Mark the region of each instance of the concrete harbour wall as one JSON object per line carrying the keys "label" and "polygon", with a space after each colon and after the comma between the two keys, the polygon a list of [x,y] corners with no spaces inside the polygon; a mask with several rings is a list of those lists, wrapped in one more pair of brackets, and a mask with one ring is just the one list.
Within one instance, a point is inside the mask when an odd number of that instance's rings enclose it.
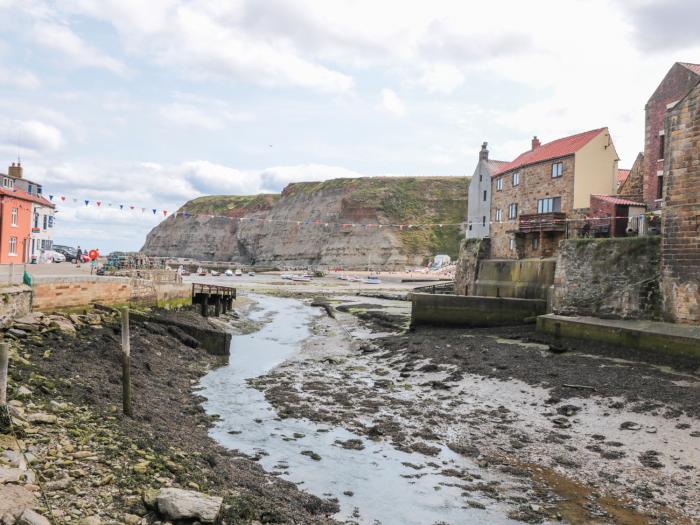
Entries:
{"label": "concrete harbour wall", "polygon": [[475,295],[481,296],[547,300],[550,287],[554,281],[556,262],[555,258],[545,259],[495,260],[484,260],[480,262],[478,278],[475,284]]}
{"label": "concrete harbour wall", "polygon": [[546,309],[546,301],[527,299],[425,294],[414,293],[410,296],[412,303],[411,325],[417,325],[424,324],[462,326],[504,326],[531,323],[535,322],[536,316],[544,314]]}

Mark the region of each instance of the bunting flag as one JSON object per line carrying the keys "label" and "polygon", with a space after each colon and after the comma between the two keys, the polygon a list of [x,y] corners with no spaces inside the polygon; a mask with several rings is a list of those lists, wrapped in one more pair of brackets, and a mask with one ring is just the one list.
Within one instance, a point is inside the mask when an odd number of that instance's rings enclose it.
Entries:
{"label": "bunting flag", "polygon": [[119,206],[120,210],[123,210],[124,206],[125,205],[121,204]]}
{"label": "bunting flag", "polygon": [[60,197],[62,202],[65,202],[66,198],[65,196],[62,196]]}
{"label": "bunting flag", "polygon": [[100,207],[101,205],[101,201],[96,201],[97,206]]}
{"label": "bunting flag", "polygon": [[88,200],[83,201],[85,202],[85,206],[88,206],[90,201]]}
{"label": "bunting flag", "polygon": [[49,195],[50,202],[51,200],[52,202],[54,197],[53,195]]}

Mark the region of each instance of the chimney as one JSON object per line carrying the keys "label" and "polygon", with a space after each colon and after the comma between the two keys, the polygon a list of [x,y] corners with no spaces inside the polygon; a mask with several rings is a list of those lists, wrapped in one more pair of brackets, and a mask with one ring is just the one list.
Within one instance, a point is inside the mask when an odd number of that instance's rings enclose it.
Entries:
{"label": "chimney", "polygon": [[532,146],[531,148],[533,152],[536,148],[540,147],[541,143],[537,136],[534,136],[532,140]]}
{"label": "chimney", "polygon": [[482,161],[482,160],[487,161],[488,159],[489,152],[487,148],[488,143],[487,142],[483,142],[480,153],[479,154],[479,160]]}
{"label": "chimney", "polygon": [[11,166],[8,169],[8,175],[11,177],[22,179],[22,172],[23,170],[20,162],[16,163],[15,165],[14,161]]}

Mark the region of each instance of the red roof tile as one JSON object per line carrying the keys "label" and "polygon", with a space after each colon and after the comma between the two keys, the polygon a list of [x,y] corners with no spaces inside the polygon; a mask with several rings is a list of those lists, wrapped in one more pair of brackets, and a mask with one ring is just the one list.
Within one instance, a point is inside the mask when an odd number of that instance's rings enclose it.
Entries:
{"label": "red roof tile", "polygon": [[631,171],[630,169],[618,169],[617,178],[617,180],[618,186],[622,185],[627,179],[628,178]]}
{"label": "red roof tile", "polygon": [[16,190],[11,190],[4,188],[0,188],[0,196],[4,195],[39,204],[43,205],[48,207],[55,208],[55,205],[48,200],[43,197],[39,197],[18,189]]}
{"label": "red roof tile", "polygon": [[684,63],[678,63],[696,74],[700,76],[700,64]]}
{"label": "red roof tile", "polygon": [[574,154],[594,138],[606,129],[600,128],[559,139],[542,145],[535,149],[527,151],[518,156],[515,160],[500,167],[493,175],[499,175],[508,171],[518,168],[552,159],[560,158]]}
{"label": "red roof tile", "polygon": [[618,205],[626,205],[633,206],[646,207],[645,203],[640,203],[616,196],[594,194],[590,197],[596,198],[603,201]]}
{"label": "red roof tile", "polygon": [[489,171],[492,174],[503,166],[509,163],[508,161],[490,160],[488,160],[487,163]]}

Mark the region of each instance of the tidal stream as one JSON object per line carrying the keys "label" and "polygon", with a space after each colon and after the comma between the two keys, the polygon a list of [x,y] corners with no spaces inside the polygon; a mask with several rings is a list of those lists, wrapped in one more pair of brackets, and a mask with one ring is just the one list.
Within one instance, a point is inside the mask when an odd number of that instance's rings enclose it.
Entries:
{"label": "tidal stream", "polygon": [[[266,322],[260,331],[232,338],[229,364],[211,372],[202,379],[200,394],[207,398],[204,406],[207,412],[220,417],[210,435],[224,446],[259,458],[266,471],[281,472],[280,476],[298,484],[300,488],[321,497],[338,499],[341,509],[335,518],[351,523],[393,525],[446,523],[453,524],[496,524],[517,523],[505,517],[503,509],[495,506],[491,500],[479,500],[474,494],[469,497],[485,505],[485,509],[472,508],[467,505],[457,478],[444,476],[439,472],[443,468],[461,468],[478,471],[477,466],[443,446],[438,457],[428,458],[420,454],[403,452],[382,441],[372,441],[341,428],[331,428],[303,419],[280,419],[263,394],[246,383],[246,379],[264,375],[286,360],[300,353],[305,340],[311,336],[310,325],[321,312],[298,300],[256,295],[257,308],[249,314],[252,320]],[[359,438],[365,446],[363,450],[346,449],[336,444],[337,440],[345,441]],[[409,465],[421,465],[427,462],[437,463],[440,467],[417,470]],[[309,450],[320,456],[320,461],[301,453]]]}

